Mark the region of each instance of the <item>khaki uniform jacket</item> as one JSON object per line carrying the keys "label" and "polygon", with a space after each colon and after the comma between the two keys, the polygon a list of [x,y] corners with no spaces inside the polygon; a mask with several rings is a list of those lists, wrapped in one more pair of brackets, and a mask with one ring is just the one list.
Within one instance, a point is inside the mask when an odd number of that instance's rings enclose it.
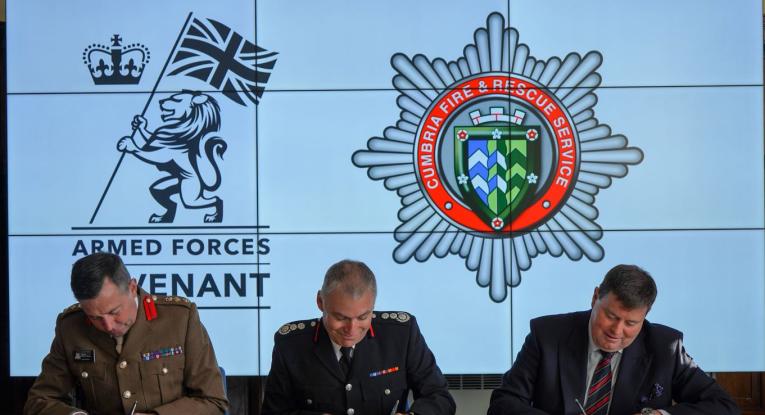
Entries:
{"label": "khaki uniform jacket", "polygon": [[[92,415],[129,414],[137,401],[136,412],[155,412],[159,414],[221,414],[227,409],[228,404],[223,386],[223,382],[212,345],[194,304],[185,298],[148,295],[145,291],[139,290],[140,301],[136,321],[125,336],[121,354],[117,354],[114,340],[109,334],[99,331],[90,322],[77,303],[59,314],[50,353],[43,360],[41,373],[30,390],[23,414],[69,415],[79,410],[71,404],[70,394],[76,387],[82,399],[83,410]],[[144,309],[144,302],[148,299],[156,305],[156,318],[148,320]]]}

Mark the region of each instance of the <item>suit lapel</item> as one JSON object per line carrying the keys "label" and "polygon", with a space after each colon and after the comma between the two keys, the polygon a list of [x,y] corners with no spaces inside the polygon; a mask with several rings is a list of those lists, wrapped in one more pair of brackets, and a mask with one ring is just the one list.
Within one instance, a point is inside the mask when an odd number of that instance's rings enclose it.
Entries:
{"label": "suit lapel", "polygon": [[[651,362],[652,356],[648,354],[645,345],[645,326],[640,334],[630,346],[624,350],[617,374],[617,377],[612,396],[610,413],[614,414],[629,413],[633,413],[639,409],[636,397],[644,380]],[[645,324],[649,324],[646,320]]]}
{"label": "suit lapel", "polygon": [[341,382],[345,382],[346,380],[344,376],[341,372],[340,367],[330,340],[323,326],[323,322],[320,318],[319,323],[320,327],[317,341],[314,345],[314,352],[318,359],[332,375],[336,377]]}
{"label": "suit lapel", "polygon": [[565,409],[563,413],[581,413],[574,399],[577,399],[583,403],[586,386],[587,366],[588,324],[590,312],[583,312],[575,318],[575,324],[572,325],[569,335],[566,339],[565,343],[559,345],[559,357],[558,361],[560,374],[563,403]]}

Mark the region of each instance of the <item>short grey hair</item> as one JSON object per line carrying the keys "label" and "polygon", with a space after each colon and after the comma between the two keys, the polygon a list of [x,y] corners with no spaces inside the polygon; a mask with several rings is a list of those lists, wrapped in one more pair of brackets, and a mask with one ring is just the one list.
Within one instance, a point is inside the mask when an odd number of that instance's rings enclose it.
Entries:
{"label": "short grey hair", "polygon": [[347,259],[344,259],[330,266],[326,272],[322,286],[319,294],[324,298],[338,288],[342,289],[344,294],[350,295],[352,298],[357,299],[364,295],[367,291],[371,291],[374,299],[376,298],[377,290],[376,278],[368,266],[364,262]]}

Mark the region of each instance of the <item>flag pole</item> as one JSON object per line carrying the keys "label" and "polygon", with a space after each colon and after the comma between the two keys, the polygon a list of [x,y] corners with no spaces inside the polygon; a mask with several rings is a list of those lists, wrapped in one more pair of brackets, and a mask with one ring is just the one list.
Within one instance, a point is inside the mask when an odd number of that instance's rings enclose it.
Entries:
{"label": "flag pole", "polygon": [[[181,30],[165,63],[141,113],[141,116],[144,116],[151,102],[160,82],[164,75],[165,71],[169,64],[185,32],[189,22],[192,16],[193,12],[190,12],[187,17]],[[91,217],[89,223],[92,224],[98,213],[105,197],[108,192],[125,156],[126,152],[121,152],[120,158],[116,164],[109,180]],[[137,129],[134,128],[129,138],[133,139]]]}

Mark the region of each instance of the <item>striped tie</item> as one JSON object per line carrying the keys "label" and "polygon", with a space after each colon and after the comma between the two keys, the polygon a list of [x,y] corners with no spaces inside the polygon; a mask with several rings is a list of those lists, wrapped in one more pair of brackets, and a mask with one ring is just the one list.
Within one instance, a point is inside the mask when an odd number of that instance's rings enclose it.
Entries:
{"label": "striped tie", "polygon": [[611,359],[614,353],[601,351],[602,357],[595,368],[590,386],[587,393],[586,404],[586,415],[606,415],[608,411],[611,392],[612,377],[611,364]]}

